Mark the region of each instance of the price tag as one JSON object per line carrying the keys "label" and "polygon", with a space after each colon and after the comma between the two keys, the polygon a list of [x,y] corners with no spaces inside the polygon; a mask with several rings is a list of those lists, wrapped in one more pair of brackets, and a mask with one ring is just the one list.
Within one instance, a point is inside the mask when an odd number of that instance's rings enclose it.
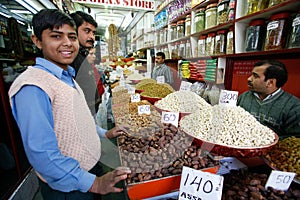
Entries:
{"label": "price tag", "polygon": [[139,74],[139,71],[137,70],[133,70],[134,74]]}
{"label": "price tag", "polygon": [[134,94],[132,95],[131,96],[131,102],[140,102],[140,94]]}
{"label": "price tag", "polygon": [[284,191],[288,190],[288,189],[296,174],[297,173],[290,172],[286,172],[274,170],[273,169],[269,177],[265,186],[265,188],[271,187],[278,190],[282,190]]}
{"label": "price tag", "polygon": [[158,76],[156,79],[157,83],[165,83],[165,77],[163,76]]}
{"label": "price tag", "polygon": [[179,200],[189,200],[193,199],[194,200],[220,200],[222,195],[223,181],[224,178],[220,175],[212,174],[208,172],[204,172],[187,167],[183,166],[182,174],[181,178],[179,196]]}
{"label": "price tag", "polygon": [[138,106],[138,113],[139,115],[143,114],[147,114],[150,115],[150,105],[140,105],[142,106]]}
{"label": "price tag", "polygon": [[221,90],[220,98],[219,99],[219,103],[220,105],[231,106],[236,106],[237,101],[238,97],[238,91]]}
{"label": "price tag", "polygon": [[191,90],[192,83],[185,81],[181,81],[180,90],[184,90],[189,91]]}
{"label": "price tag", "polygon": [[168,112],[162,111],[162,115],[161,122],[164,123],[168,123],[172,124],[177,127],[178,127],[179,116],[179,112]]}

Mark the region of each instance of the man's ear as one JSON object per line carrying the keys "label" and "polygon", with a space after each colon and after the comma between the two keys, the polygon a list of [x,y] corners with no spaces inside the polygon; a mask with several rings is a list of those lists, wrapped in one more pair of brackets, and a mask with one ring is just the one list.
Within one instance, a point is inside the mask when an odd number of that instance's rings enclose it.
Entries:
{"label": "man's ear", "polygon": [[41,46],[41,41],[35,36],[37,35],[31,35],[31,39],[34,44],[35,44],[38,49],[39,49],[43,48]]}
{"label": "man's ear", "polygon": [[276,87],[276,82],[278,81],[274,78],[270,78],[272,79],[268,79],[267,82],[267,86],[270,87]]}

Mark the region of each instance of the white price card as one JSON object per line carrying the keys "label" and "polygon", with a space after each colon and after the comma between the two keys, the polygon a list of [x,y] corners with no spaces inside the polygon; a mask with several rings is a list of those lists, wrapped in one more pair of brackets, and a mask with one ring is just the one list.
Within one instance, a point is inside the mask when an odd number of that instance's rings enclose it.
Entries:
{"label": "white price card", "polygon": [[205,172],[187,167],[183,166],[182,174],[181,178],[179,194],[179,200],[189,200],[193,199],[198,200],[220,200],[222,195],[223,183],[224,177],[219,175],[214,174],[207,172]]}
{"label": "white price card", "polygon": [[138,113],[139,115],[146,114],[150,115],[151,111],[150,113],[150,105],[140,105],[142,106],[138,106]]}
{"label": "white price card", "polygon": [[140,102],[140,94],[134,94],[132,95],[131,96],[131,102]]}
{"label": "white price card", "polygon": [[139,74],[139,71],[137,70],[133,70],[134,75],[135,74]]}
{"label": "white price card", "polygon": [[220,106],[221,105],[230,106],[236,106],[237,101],[238,97],[238,91],[221,90],[219,101]]}
{"label": "white price card", "polygon": [[158,76],[156,79],[157,83],[165,83],[165,77],[163,76]]}
{"label": "white price card", "polygon": [[185,81],[181,81],[180,90],[179,88],[180,91],[184,90],[189,91],[191,90],[192,83]]}
{"label": "white price card", "polygon": [[269,177],[265,186],[265,188],[271,187],[278,190],[282,190],[285,191],[289,189],[290,185],[294,178],[296,174],[297,173],[290,172],[286,172],[274,170],[273,169]]}
{"label": "white price card", "polygon": [[172,124],[177,127],[178,127],[179,116],[179,112],[170,112],[162,111],[162,115],[161,122],[164,123],[168,123]]}

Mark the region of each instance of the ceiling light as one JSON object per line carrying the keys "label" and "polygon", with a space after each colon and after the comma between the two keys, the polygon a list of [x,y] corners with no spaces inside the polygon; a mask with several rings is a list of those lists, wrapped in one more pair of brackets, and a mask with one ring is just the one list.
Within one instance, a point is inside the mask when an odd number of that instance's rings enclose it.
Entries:
{"label": "ceiling light", "polygon": [[22,0],[16,0],[16,1],[28,10],[34,14],[38,13],[37,12],[37,10],[30,5],[25,2]]}

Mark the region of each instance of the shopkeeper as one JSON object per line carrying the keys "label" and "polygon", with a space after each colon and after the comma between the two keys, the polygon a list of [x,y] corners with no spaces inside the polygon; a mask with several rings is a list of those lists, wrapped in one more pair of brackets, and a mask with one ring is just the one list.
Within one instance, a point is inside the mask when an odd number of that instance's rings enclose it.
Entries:
{"label": "shopkeeper", "polygon": [[165,63],[165,54],[162,52],[157,52],[156,55],[155,59],[156,65],[153,70],[151,76],[152,79],[158,80],[159,77],[163,77],[165,83],[167,83],[172,86],[174,82],[173,75],[173,73],[169,67]]}
{"label": "shopkeeper", "polygon": [[242,107],[256,117],[256,119],[276,132],[281,139],[293,135],[299,137],[300,135],[300,99],[283,90],[282,88],[287,81],[288,75],[285,65],[279,61],[271,60],[265,60],[255,63],[252,74],[248,79],[248,84],[249,90],[239,96],[237,104]]}

